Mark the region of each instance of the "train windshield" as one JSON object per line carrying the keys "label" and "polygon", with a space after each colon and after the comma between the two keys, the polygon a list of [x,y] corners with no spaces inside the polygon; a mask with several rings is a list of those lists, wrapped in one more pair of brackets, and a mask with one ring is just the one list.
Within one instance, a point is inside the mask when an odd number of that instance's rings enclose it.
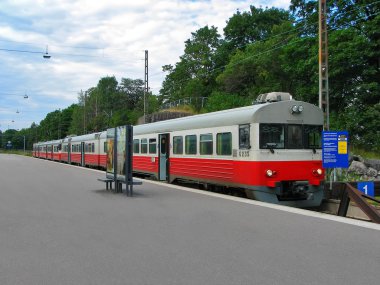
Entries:
{"label": "train windshield", "polygon": [[260,124],[260,148],[263,149],[321,149],[321,138],[322,126],[318,125],[305,125],[283,124]]}
{"label": "train windshield", "polygon": [[265,149],[283,149],[285,145],[285,125],[277,124],[260,124],[260,148]]}

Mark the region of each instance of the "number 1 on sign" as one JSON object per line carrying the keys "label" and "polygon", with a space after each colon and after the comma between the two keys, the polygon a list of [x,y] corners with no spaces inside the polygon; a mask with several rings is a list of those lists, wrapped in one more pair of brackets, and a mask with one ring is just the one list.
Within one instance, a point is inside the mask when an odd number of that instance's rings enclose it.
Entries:
{"label": "number 1 on sign", "polygon": [[365,185],[363,188],[364,192],[365,190],[365,195],[368,195],[368,185]]}

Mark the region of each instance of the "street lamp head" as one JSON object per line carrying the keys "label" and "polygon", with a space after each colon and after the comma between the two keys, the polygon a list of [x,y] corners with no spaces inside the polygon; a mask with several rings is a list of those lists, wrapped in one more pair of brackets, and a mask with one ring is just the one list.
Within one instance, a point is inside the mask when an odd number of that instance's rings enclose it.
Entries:
{"label": "street lamp head", "polygon": [[50,57],[52,56],[48,54],[48,46],[46,46],[46,52],[47,53],[43,54],[43,58],[48,59],[52,58]]}

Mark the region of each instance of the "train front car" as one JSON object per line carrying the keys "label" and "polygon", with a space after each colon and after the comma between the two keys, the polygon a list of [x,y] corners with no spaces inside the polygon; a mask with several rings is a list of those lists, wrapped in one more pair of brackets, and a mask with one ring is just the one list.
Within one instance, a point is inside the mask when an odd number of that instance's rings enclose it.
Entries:
{"label": "train front car", "polygon": [[249,170],[257,174],[250,176],[252,180],[247,183],[251,185],[246,190],[247,196],[257,200],[302,208],[319,206],[323,198],[324,171],[322,167],[321,135],[323,122],[323,114],[321,109],[309,103],[298,101],[289,100],[262,104],[253,115],[253,133],[257,135],[251,137],[254,143],[251,152],[253,163]]}

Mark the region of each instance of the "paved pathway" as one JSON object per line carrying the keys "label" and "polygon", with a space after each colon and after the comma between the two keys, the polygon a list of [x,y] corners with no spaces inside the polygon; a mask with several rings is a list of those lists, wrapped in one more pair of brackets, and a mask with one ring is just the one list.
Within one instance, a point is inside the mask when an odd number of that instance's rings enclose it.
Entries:
{"label": "paved pathway", "polygon": [[94,284],[169,285],[174,284],[195,285],[276,284],[302,285],[309,284],[379,284],[380,254],[380,227],[364,222],[354,225],[265,207],[253,204],[183,191],[148,182],[136,187],[134,198],[106,192],[104,184],[97,181],[104,173],[38,159],[0,154],[0,285],[7,285],[47,285],[72,284],[79,285]]}

